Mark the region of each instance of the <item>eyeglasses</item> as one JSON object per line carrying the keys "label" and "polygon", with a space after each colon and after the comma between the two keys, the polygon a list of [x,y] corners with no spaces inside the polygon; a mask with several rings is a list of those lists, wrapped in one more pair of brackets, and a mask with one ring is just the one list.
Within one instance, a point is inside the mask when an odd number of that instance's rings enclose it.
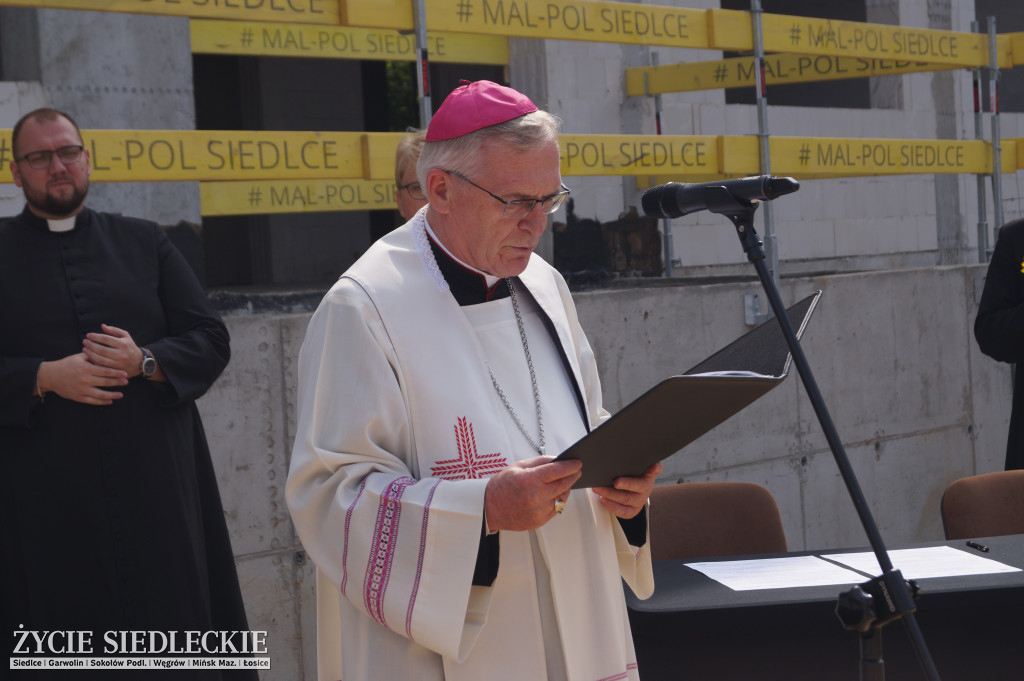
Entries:
{"label": "eyeglasses", "polygon": [[484,192],[504,205],[503,216],[512,219],[522,219],[531,213],[535,206],[539,204],[543,213],[550,214],[556,211],[564,202],[571,190],[560,182],[561,190],[555,193],[538,199],[523,199],[507,200],[495,194],[475,183],[457,171],[445,170],[448,174],[459,178]]}
{"label": "eyeglasses", "polygon": [[425,194],[419,181],[418,180],[403,185],[399,185],[396,190],[400,191],[405,190],[412,199],[419,201],[426,200]]}
{"label": "eyeglasses", "polygon": [[84,150],[83,145],[67,145],[54,150],[40,150],[24,154],[21,158],[15,159],[18,162],[27,162],[30,167],[34,169],[44,169],[49,168],[55,153],[63,164],[71,164],[79,161]]}

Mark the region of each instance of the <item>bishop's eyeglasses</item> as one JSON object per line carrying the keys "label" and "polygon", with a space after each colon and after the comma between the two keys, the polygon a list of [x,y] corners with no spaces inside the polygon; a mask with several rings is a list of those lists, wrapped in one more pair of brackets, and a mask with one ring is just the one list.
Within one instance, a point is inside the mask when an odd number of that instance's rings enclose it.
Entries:
{"label": "bishop's eyeglasses", "polygon": [[44,169],[49,168],[54,154],[65,164],[71,164],[79,161],[84,150],[83,145],[66,145],[53,150],[42,150],[30,152],[14,160],[17,162],[26,162],[32,169]]}
{"label": "bishop's eyeglasses", "polygon": [[503,216],[512,219],[521,219],[529,215],[536,205],[540,204],[543,213],[548,214],[554,213],[564,202],[571,190],[562,183],[559,184],[561,188],[558,192],[544,197],[533,199],[521,199],[507,200],[491,192],[472,181],[458,171],[446,170],[447,174],[457,177],[486,193],[493,198],[504,205]]}

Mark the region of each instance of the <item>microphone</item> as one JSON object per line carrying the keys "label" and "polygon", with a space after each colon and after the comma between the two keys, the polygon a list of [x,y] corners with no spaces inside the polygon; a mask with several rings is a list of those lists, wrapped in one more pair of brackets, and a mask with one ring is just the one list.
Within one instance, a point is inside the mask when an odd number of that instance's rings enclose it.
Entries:
{"label": "microphone", "polygon": [[680,183],[672,182],[649,189],[642,196],[642,208],[646,216],[661,218],[675,218],[709,208],[708,203],[705,197],[705,190],[711,188],[724,188],[737,200],[750,203],[771,200],[783,195],[795,192],[799,189],[799,183],[791,177],[776,177],[768,175],[741,178],[703,183]]}

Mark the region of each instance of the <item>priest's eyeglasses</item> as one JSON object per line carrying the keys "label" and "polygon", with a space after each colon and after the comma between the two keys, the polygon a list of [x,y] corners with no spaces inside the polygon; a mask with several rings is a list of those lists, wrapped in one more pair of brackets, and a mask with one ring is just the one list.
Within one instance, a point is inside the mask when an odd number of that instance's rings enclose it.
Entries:
{"label": "priest's eyeglasses", "polygon": [[405,190],[412,199],[419,201],[426,200],[426,197],[419,180],[414,181],[406,184],[400,185],[396,188],[399,192]]}
{"label": "priest's eyeglasses", "polygon": [[68,145],[60,147],[55,150],[42,150],[30,152],[15,160],[19,162],[25,161],[32,169],[46,169],[50,167],[54,154],[65,164],[71,164],[79,161],[84,150],[83,145]]}
{"label": "priest's eyeglasses", "polygon": [[458,171],[446,170],[445,172],[462,180],[481,190],[504,205],[503,216],[512,219],[522,219],[531,213],[535,206],[539,204],[543,213],[548,214],[554,213],[564,202],[571,190],[560,182],[561,189],[555,193],[538,199],[523,199],[507,200],[493,193],[470,180]]}

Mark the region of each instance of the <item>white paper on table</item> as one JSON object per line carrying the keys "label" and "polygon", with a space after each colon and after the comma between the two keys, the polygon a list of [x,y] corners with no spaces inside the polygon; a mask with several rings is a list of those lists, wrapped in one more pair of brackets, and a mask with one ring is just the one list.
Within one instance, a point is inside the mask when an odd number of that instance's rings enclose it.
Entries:
{"label": "white paper on table", "polygon": [[862,575],[814,556],[795,556],[775,558],[689,563],[685,565],[736,591],[817,586],[861,583],[867,579]]}
{"label": "white paper on table", "polygon": [[[1017,572],[1021,569],[987,558],[948,546],[892,550],[887,553],[894,567],[900,571],[905,579],[915,579]],[[880,576],[881,569],[873,552],[859,552],[857,553],[823,554],[824,557],[873,576]]]}

